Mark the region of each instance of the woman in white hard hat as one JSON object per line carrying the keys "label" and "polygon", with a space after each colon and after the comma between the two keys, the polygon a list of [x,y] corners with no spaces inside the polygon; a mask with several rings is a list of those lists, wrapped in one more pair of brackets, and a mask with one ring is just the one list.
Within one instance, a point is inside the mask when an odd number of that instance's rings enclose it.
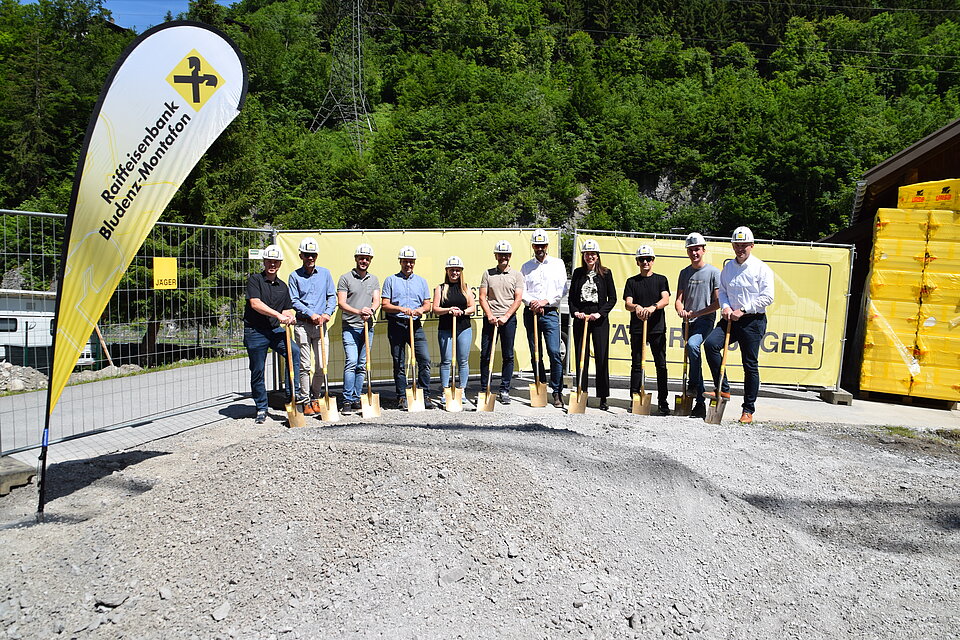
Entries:
{"label": "woman in white hard hat", "polygon": [[573,270],[568,299],[569,309],[573,317],[574,355],[584,388],[589,374],[589,350],[583,363],[579,362],[584,330],[584,319],[589,323],[589,330],[593,345],[593,352],[596,363],[596,394],[600,402],[599,409],[607,410],[607,400],[610,388],[608,359],[609,345],[609,328],[608,315],[617,302],[617,294],[611,271],[602,265],[598,242],[587,239],[581,246],[581,266]]}
{"label": "woman in white hard hat", "polygon": [[[463,275],[463,261],[457,256],[451,256],[446,260],[444,282],[435,288],[433,300],[433,311],[439,318],[438,337],[441,359],[440,368],[441,388],[449,388],[452,360],[452,337],[456,334],[457,375],[459,387],[465,390],[469,374],[469,355],[472,342],[472,331],[470,319],[476,308],[475,300],[471,289],[466,285]],[[466,392],[462,395],[466,401]]]}

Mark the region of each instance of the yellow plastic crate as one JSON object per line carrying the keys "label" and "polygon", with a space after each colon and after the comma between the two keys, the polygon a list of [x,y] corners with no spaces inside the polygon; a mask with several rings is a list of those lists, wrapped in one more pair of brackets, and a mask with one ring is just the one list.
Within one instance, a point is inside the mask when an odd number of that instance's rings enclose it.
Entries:
{"label": "yellow plastic crate", "polygon": [[897,301],[920,303],[924,283],[923,274],[920,270],[906,271],[896,271],[881,269],[875,269],[872,273],[870,279],[870,297],[875,300]]}
{"label": "yellow plastic crate", "polygon": [[928,240],[941,241],[960,241],[960,211],[929,211],[929,219]]}

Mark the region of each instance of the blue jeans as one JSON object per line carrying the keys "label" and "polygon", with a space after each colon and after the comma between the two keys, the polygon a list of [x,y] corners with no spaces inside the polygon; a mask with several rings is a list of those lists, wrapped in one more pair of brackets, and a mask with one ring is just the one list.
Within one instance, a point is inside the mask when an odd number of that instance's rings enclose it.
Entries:
{"label": "blue jeans", "polygon": [[[538,319],[538,328],[541,339],[545,345],[550,364],[550,376],[549,383],[551,390],[555,393],[561,393],[563,388],[563,380],[562,361],[560,349],[560,316],[558,311],[554,310],[540,315]],[[541,357],[539,371],[536,370],[535,357],[537,347],[534,343],[533,314],[529,307],[524,308],[524,320],[531,357],[532,370],[541,382],[547,382],[542,358]]]}
{"label": "blue jeans", "polygon": [[[742,405],[743,411],[752,414],[755,409],[755,402],[758,395],[760,383],[758,357],[761,341],[766,331],[767,320],[765,314],[751,314],[742,316],[739,320],[731,324],[730,344],[739,344],[744,372],[744,397]],[[704,345],[706,355],[714,380],[719,377],[727,321],[721,320],[705,340]],[[729,384],[724,375],[721,391],[729,391]]]}
{"label": "blue jeans", "polygon": [[[363,328],[342,324],[342,339],[345,356],[345,362],[343,372],[343,403],[355,403],[360,402],[360,397],[364,392],[364,387],[366,375],[366,353],[364,339]],[[374,335],[374,330],[371,322],[368,331],[368,339],[372,344]]]}
{"label": "blue jeans", "polygon": [[[397,399],[404,398],[407,385],[407,379],[405,370],[406,358],[406,346],[410,344],[408,319],[396,320],[391,318],[388,323],[388,340],[390,344]],[[429,351],[425,334],[420,320],[415,320],[414,325],[414,348],[417,367],[417,383],[422,390],[425,396],[429,396],[429,390],[431,367]]]}
{"label": "blue jeans", "polygon": [[[458,366],[457,377],[458,388],[466,389],[469,374],[469,355],[472,344],[472,329],[468,327],[458,332],[456,346]],[[438,329],[438,339],[441,359],[440,368],[441,388],[448,388],[450,384],[450,378],[452,359],[452,330]]]}
{"label": "blue jeans", "polygon": [[[500,391],[510,392],[515,363],[514,352],[514,346],[517,324],[516,315],[512,315],[506,324],[498,328],[498,338],[501,347],[502,363],[500,382]],[[480,381],[481,387],[485,392],[489,373],[492,350],[492,344],[494,325],[490,323],[484,317],[482,321],[480,368]]]}
{"label": "blue jeans", "polygon": [[[286,343],[285,330],[281,328],[269,330],[260,330],[245,326],[244,331],[244,344],[248,353],[252,395],[258,412],[268,410],[267,392],[265,387],[264,376],[266,358],[269,348],[286,357]],[[287,380],[287,394],[289,398],[294,392],[294,381],[299,380],[299,346],[292,340],[291,345],[294,373],[293,378]]]}
{"label": "blue jeans", "polygon": [[702,399],[705,388],[702,370],[701,346],[714,327],[715,314],[711,313],[694,319],[689,324],[687,344],[688,374],[688,392],[694,393],[698,402]]}

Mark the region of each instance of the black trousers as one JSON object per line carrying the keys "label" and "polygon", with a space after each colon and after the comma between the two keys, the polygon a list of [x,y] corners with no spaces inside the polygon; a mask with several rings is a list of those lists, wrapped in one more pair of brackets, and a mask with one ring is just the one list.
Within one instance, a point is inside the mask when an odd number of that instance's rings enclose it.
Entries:
{"label": "black trousers", "polygon": [[[610,394],[609,371],[609,324],[607,316],[603,316],[599,319],[588,323],[589,333],[592,343],[596,369],[595,381],[596,389],[596,396],[600,398],[607,398]],[[591,350],[587,349],[585,361],[581,369],[580,357],[582,346],[584,321],[573,318],[573,343],[572,347],[575,354],[576,372],[578,370],[582,388],[588,388],[590,354]]]}
{"label": "black trousers", "polygon": [[[666,359],[666,332],[653,334],[648,333],[647,340],[655,365],[657,379],[658,399],[658,406],[669,406],[668,395],[668,383]],[[630,333],[632,358],[630,389],[632,394],[641,392],[641,372],[643,365],[641,357],[642,333]]]}

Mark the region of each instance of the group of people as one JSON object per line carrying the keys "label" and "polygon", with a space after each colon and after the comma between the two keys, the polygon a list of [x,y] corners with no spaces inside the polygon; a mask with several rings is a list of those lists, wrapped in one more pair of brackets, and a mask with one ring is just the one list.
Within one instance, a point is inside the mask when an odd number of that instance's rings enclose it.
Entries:
{"label": "group of people", "polygon": [[[595,388],[601,410],[606,410],[609,394],[609,314],[619,300],[612,272],[602,264],[598,242],[587,239],[580,247],[581,265],[574,270],[568,285],[564,261],[548,255],[549,237],[542,228],[531,234],[532,257],[517,270],[511,266],[512,245],[503,239],[494,245],[495,265],[482,273],[477,300],[464,279],[464,262],[456,255],[446,259],[444,280],[432,290],[424,278],[415,273],[417,250],[405,245],[398,253],[399,271],[381,282],[368,270],[375,254],[370,244],[359,244],[354,253],[355,267],[340,277],[335,287],[329,269],[315,265],[320,247],[314,238],[305,238],[299,245],[300,266],[285,284],[277,275],[283,256],[281,248],[272,244],[262,252],[264,270],[249,277],[244,318],[244,341],[250,360],[251,386],[257,410],[256,423],[265,422],[267,409],[264,368],[268,348],[287,356],[285,325],[293,325],[296,339],[289,344],[294,372],[287,389],[308,415],[320,412],[319,400],[330,347],[326,326],[338,306],[341,310],[344,357],[342,411],[360,410],[366,372],[366,346],[373,342],[375,316],[381,308],[386,318],[398,407],[406,408],[406,346],[412,346],[416,363],[416,385],[422,389],[427,407],[442,403],[430,394],[431,361],[423,324],[424,315],[432,313],[439,317],[440,387],[455,385],[465,391],[469,375],[469,354],[473,339],[471,318],[479,305],[482,312],[480,365],[481,385],[487,385],[495,344],[499,340],[502,365],[497,396],[502,404],[510,404],[518,310],[522,309],[532,368],[539,381],[548,385],[554,407],[563,408],[560,302],[568,293],[578,380],[588,380],[589,356],[580,363],[583,339],[592,342],[595,365]],[[758,361],[760,342],[766,330],[766,309],[774,300],[774,278],[769,266],[751,254],[755,239],[749,227],[738,227],[731,238],[734,255],[721,269],[706,263],[706,241],[700,233],[690,233],[684,241],[690,264],[679,273],[674,309],[684,322],[685,349],[689,364],[688,392],[694,399],[691,417],[706,417],[706,403],[716,392],[729,399],[729,383],[720,373],[728,324],[731,344],[739,344],[744,372],[743,423],[751,423],[760,383]],[[649,346],[656,371],[659,415],[668,415],[665,311],[671,296],[667,277],[654,271],[656,256],[651,245],[643,245],[635,252],[639,273],[627,279],[623,292],[624,307],[631,315],[631,394],[642,393],[644,349]],[[705,354],[716,390],[708,392],[703,380],[701,349]]]}

